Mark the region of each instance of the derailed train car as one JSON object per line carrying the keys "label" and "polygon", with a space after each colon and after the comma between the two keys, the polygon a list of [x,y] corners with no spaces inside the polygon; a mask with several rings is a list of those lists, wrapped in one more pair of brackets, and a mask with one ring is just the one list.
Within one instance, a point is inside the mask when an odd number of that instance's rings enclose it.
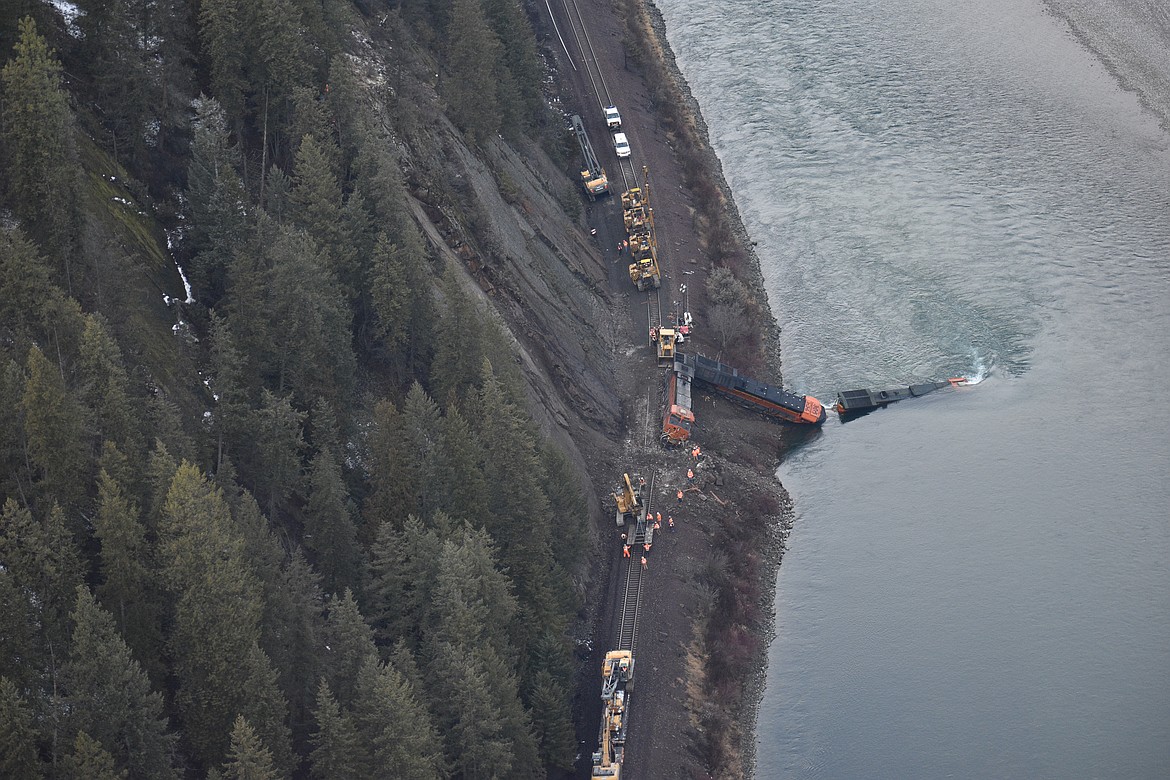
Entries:
{"label": "derailed train car", "polygon": [[739,370],[731,366],[697,354],[677,354],[666,382],[662,441],[669,446],[681,444],[689,439],[694,417],[690,403],[692,385],[698,384],[744,407],[774,419],[801,425],[820,425],[826,420],[826,410],[819,400],[809,395],[799,395],[780,387],[771,386],[740,374]]}

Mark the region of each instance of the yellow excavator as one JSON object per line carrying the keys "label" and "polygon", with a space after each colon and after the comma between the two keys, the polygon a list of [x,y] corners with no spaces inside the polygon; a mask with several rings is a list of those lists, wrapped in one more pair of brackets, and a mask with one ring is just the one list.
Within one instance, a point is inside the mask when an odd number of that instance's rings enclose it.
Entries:
{"label": "yellow excavator", "polygon": [[633,482],[629,473],[625,473],[620,491],[612,494],[616,503],[616,527],[623,527],[628,520],[636,523],[644,516],[645,510],[644,494],[645,488],[645,479],[638,475],[634,475]]}

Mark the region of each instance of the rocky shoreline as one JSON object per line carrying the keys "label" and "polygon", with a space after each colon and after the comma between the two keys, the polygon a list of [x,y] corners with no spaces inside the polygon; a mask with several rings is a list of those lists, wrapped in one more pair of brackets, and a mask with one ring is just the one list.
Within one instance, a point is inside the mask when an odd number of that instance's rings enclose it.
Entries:
{"label": "rocky shoreline", "polygon": [[[641,62],[647,80],[656,83],[656,94],[652,95],[652,109],[673,135],[671,146],[686,171],[689,188],[701,194],[705,188],[715,188],[718,198],[698,199],[699,217],[694,223],[713,263],[730,268],[764,303],[753,312],[752,327],[756,332],[760,360],[751,370],[762,371],[781,381],[780,330],[767,298],[761,266],[723,173],[722,164],[709,142],[708,130],[699,105],[682,74],[667,40],[664,17],[651,0],[616,0],[619,13],[623,15],[634,51],[628,53]],[[769,495],[774,512],[764,516],[738,512],[725,538],[714,537],[713,550],[730,555],[749,547],[759,554],[746,575],[752,582],[755,597],[742,608],[731,628],[750,625],[758,640],[746,665],[748,673],[737,690],[719,686],[707,679],[697,687],[703,697],[712,697],[728,717],[726,739],[709,741],[708,760],[714,777],[749,777],[754,776],[755,724],[766,680],[767,648],[774,636],[774,602],[776,579],[792,524],[791,500],[772,472],[788,447],[783,427],[771,427],[780,444],[771,452],[761,452],[758,444],[743,437],[719,454],[749,468],[767,463],[766,471],[742,475],[756,495]],[[711,628],[709,616],[696,621],[697,646],[708,647],[700,667],[710,669]],[[729,591],[743,586],[727,574],[715,586]],[[734,410],[719,422],[737,427],[744,423]],[[701,712],[702,706],[692,693],[691,713]],[[740,354],[737,359],[751,364],[750,356]],[[754,515],[758,522],[743,522]],[[753,542],[762,535],[764,544]]]}

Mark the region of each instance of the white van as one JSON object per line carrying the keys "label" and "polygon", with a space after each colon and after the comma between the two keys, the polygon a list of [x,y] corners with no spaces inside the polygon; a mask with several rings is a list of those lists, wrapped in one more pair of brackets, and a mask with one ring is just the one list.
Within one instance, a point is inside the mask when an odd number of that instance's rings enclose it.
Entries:
{"label": "white van", "polygon": [[631,151],[626,134],[619,132],[614,134],[613,138],[616,155],[620,158],[630,157]]}

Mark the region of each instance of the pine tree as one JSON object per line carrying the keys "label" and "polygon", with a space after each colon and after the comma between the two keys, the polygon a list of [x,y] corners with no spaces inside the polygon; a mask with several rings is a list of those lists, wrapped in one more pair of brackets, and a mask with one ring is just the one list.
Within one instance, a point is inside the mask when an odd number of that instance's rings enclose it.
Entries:
{"label": "pine tree", "polygon": [[0,333],[13,340],[12,353],[23,354],[33,342],[43,345],[52,344],[61,352],[72,353],[72,344],[79,338],[82,328],[83,316],[76,302],[66,296],[62,290],[53,280],[53,272],[34,244],[27,240],[19,228],[0,231]]}
{"label": "pine tree", "polygon": [[372,425],[369,433],[367,458],[370,474],[370,493],[363,506],[364,528],[366,534],[362,540],[367,544],[371,543],[383,525],[401,523],[407,516],[406,508],[414,490],[404,474],[404,465],[408,458],[406,445],[403,440],[401,416],[392,401],[380,400],[374,406]]}
{"label": "pine tree", "polygon": [[130,385],[121,352],[100,315],[87,315],[79,354],[80,401],[89,411],[90,428],[96,439],[95,454],[103,441],[112,441],[125,454],[141,462],[145,455],[145,447],[140,428],[141,412],[135,408],[130,395]]}
{"label": "pine tree", "polygon": [[232,731],[228,758],[223,767],[223,780],[278,780],[281,776],[276,770],[272,753],[267,748],[248,721],[241,715],[236,718]]}
{"label": "pine tree", "polygon": [[252,407],[253,385],[258,383],[251,381],[245,359],[238,349],[230,326],[225,318],[212,310],[210,320],[210,349],[212,376],[212,388],[216,402],[212,420],[213,431],[216,437],[217,450],[216,457],[217,473],[227,457],[241,458],[251,455],[248,438],[249,417]]}
{"label": "pine tree", "polygon": [[340,155],[331,139],[324,143],[310,134],[302,139],[297,155],[293,188],[290,195],[294,221],[306,231],[328,257],[330,270],[349,299],[354,300],[359,283],[357,261],[343,217],[342,191],[330,161]]}
{"label": "pine tree", "polygon": [[265,250],[272,266],[266,316],[270,317],[274,328],[274,364],[275,384],[279,391],[289,388],[295,392],[303,407],[308,407],[318,398],[325,398],[335,408],[345,408],[356,368],[352,347],[352,314],[332,272],[326,267],[316,243],[303,234],[282,230]]}
{"label": "pine tree", "polygon": [[151,691],[149,678],[132,656],[129,648],[118,633],[111,616],[99,607],[86,587],[78,587],[75,609],[71,616],[74,626],[68,661],[62,669],[61,686],[68,700],[67,719],[74,729],[90,737],[115,760],[131,779],[178,778],[179,774],[171,765],[175,738],[168,733],[162,696]]}
{"label": "pine tree", "polygon": [[411,304],[414,292],[408,281],[406,264],[416,262],[418,258],[411,258],[383,232],[378,234],[367,274],[367,280],[373,316],[372,333],[384,349],[393,352],[405,344],[409,335]]}
{"label": "pine tree", "polygon": [[59,777],[63,780],[125,780],[128,776],[127,770],[117,770],[114,759],[102,745],[83,732],[79,732],[74,742],[73,752],[64,757]]}
{"label": "pine tree", "polygon": [[10,678],[0,676],[0,778],[37,778],[42,776],[42,768],[37,756],[37,734],[32,712],[20,694],[19,690]]}
{"label": "pine tree", "polygon": [[400,419],[400,431],[403,441],[402,479],[406,488],[410,491],[404,510],[423,516],[429,516],[438,503],[439,497],[435,489],[435,483],[438,472],[438,458],[441,435],[441,422],[439,408],[416,381],[411,387],[404,402]]}
{"label": "pine tree", "polygon": [[479,0],[455,0],[447,35],[446,73],[442,84],[450,118],[477,142],[481,143],[497,134],[501,126],[501,110],[498,102],[496,82],[500,60],[500,41],[488,26]]}
{"label": "pine tree", "polygon": [[542,66],[536,50],[536,38],[528,19],[517,0],[484,0],[483,4],[485,15],[493,31],[501,41],[501,73],[498,79],[500,104],[503,112],[503,124],[505,128],[514,131],[524,130],[534,125],[546,111],[541,95],[542,81]]}
{"label": "pine tree", "polygon": [[301,451],[306,447],[301,430],[306,415],[293,407],[290,398],[277,396],[266,389],[261,392],[261,405],[253,413],[252,428],[259,461],[253,478],[258,494],[267,498],[267,509],[269,516],[274,516],[277,509],[296,489],[301,478]]}
{"label": "pine tree", "polygon": [[188,239],[194,261],[191,268],[193,285],[198,292],[197,297],[211,306],[215,305],[225,293],[226,274],[233,252],[244,240],[247,230],[247,196],[235,167],[240,155],[230,142],[226,114],[218,101],[201,95],[193,104],[195,114],[187,191],[191,228]]}
{"label": "pine tree", "polygon": [[162,647],[161,626],[161,605],[155,585],[154,552],[148,544],[137,505],[128,498],[116,480],[103,467],[98,478],[99,507],[94,522],[95,533],[101,544],[100,569],[104,582],[96,589],[103,605],[112,613],[121,633],[137,658],[142,659],[155,681],[162,681],[164,674],[160,661]]}
{"label": "pine tree", "polygon": [[364,780],[368,759],[352,719],[349,715],[342,713],[326,682],[323,678],[319,684],[316,702],[315,717],[317,729],[312,739],[313,748],[310,757],[312,777],[316,780]]}
{"label": "pine tree", "polygon": [[483,462],[486,456],[478,439],[455,405],[451,405],[442,421],[436,481],[438,499],[438,508],[454,518],[475,522],[483,511],[486,501],[487,487],[483,477]]}
{"label": "pine tree", "polygon": [[[269,736],[281,732],[276,721],[284,719],[283,702],[266,658],[258,647],[261,610],[260,585],[243,558],[244,542],[234,526],[222,492],[206,480],[194,466],[184,463],[176,472],[166,499],[160,536],[164,579],[176,602],[170,644],[178,686],[175,701],[193,757],[204,766],[217,765],[225,753],[228,727],[236,715],[254,708],[266,718],[256,724]],[[284,759],[287,736],[283,737],[285,745],[272,743],[278,762]]]}
{"label": "pine tree", "polygon": [[72,119],[66,95],[60,86],[61,66],[38,33],[31,17],[26,17],[19,22],[20,39],[15,48],[15,56],[0,70],[0,91],[5,107],[3,119],[0,123],[0,137],[6,158],[8,175],[7,188],[8,200],[27,227],[27,232],[62,264],[62,284],[71,293],[73,283],[70,260],[78,226],[77,177]]}
{"label": "pine tree", "polygon": [[348,707],[353,703],[357,686],[358,674],[366,658],[377,654],[372,631],[362,615],[352,593],[347,590],[341,595],[329,599],[324,645],[326,653],[322,661],[325,678],[341,706]]}
{"label": "pine tree", "polygon": [[4,597],[12,603],[10,615],[23,617],[23,623],[33,630],[26,632],[23,626],[17,626],[12,636],[12,649],[26,654],[9,658],[15,665],[0,669],[0,673],[18,682],[40,682],[39,676],[43,674],[53,681],[69,635],[68,616],[75,598],[75,589],[82,580],[82,568],[79,556],[59,508],[53,506],[43,522],[38,522],[29,510],[8,499],[0,512],[0,559],[3,563],[2,573],[11,585],[4,587]]}
{"label": "pine tree", "polygon": [[254,723],[256,732],[270,750],[274,764],[283,776],[293,771],[297,760],[292,751],[290,733],[287,723],[288,715],[288,705],[279,687],[278,675],[270,660],[257,644],[253,644],[243,665],[247,673],[240,712],[250,723]]}
{"label": "pine tree", "polygon": [[7,360],[0,368],[0,502],[12,497],[27,502],[27,496],[32,493],[25,459],[24,426],[21,400],[24,394],[25,377],[22,369],[14,360]]}
{"label": "pine tree", "polygon": [[416,648],[420,629],[424,624],[430,611],[443,543],[440,533],[435,528],[428,528],[414,516],[409,516],[400,532],[387,522],[382,525],[371,551],[370,580],[367,591],[371,621],[380,644],[388,645],[402,638]]}
{"label": "pine tree", "polygon": [[324,620],[324,604],[317,574],[313,571],[300,550],[296,548],[281,573],[279,595],[267,602],[265,620],[267,626],[270,612],[277,630],[271,634],[270,644],[276,647],[267,651],[280,674],[280,685],[289,703],[294,736],[300,744],[308,728],[314,693],[313,683],[320,675],[323,636],[325,631]]}
{"label": "pine tree", "polygon": [[82,436],[82,414],[74,399],[67,393],[58,368],[49,363],[39,348],[33,346],[29,351],[26,365],[27,379],[22,401],[28,457],[40,474],[40,492],[50,501],[54,499],[66,506],[74,507],[80,504],[86,479],[86,460]]}
{"label": "pine tree", "polygon": [[340,465],[331,450],[323,449],[314,457],[310,467],[310,493],[305,512],[305,546],[313,552],[317,571],[321,574],[323,586],[326,593],[339,593],[346,589],[355,589],[359,582],[359,551],[356,538],[356,529],[348,507],[349,496],[342,478]]}
{"label": "pine tree", "polygon": [[[369,748],[371,760],[366,777],[391,779],[401,777],[437,780],[442,777],[442,750],[428,711],[405,678],[394,668],[378,661],[375,656],[367,656],[360,670],[354,707],[354,718],[361,742]],[[506,775],[506,767],[502,767],[499,776]]]}
{"label": "pine tree", "polygon": [[240,34],[246,19],[246,5],[239,0],[204,0],[199,7],[199,28],[203,52],[208,61],[212,90],[229,118],[236,123],[242,122],[244,116],[246,83],[244,74],[247,39]]}
{"label": "pine tree", "polygon": [[442,287],[447,309],[437,326],[434,360],[431,367],[431,382],[437,398],[445,402],[453,395],[459,401],[468,400],[469,391],[480,381],[486,354],[482,322],[484,318],[472,300],[462,291],[455,271],[449,271],[443,276]]}
{"label": "pine tree", "polygon": [[568,692],[548,671],[541,671],[536,675],[529,698],[531,715],[540,749],[541,761],[545,767],[568,771],[572,769],[576,747],[576,739],[571,718]]}

